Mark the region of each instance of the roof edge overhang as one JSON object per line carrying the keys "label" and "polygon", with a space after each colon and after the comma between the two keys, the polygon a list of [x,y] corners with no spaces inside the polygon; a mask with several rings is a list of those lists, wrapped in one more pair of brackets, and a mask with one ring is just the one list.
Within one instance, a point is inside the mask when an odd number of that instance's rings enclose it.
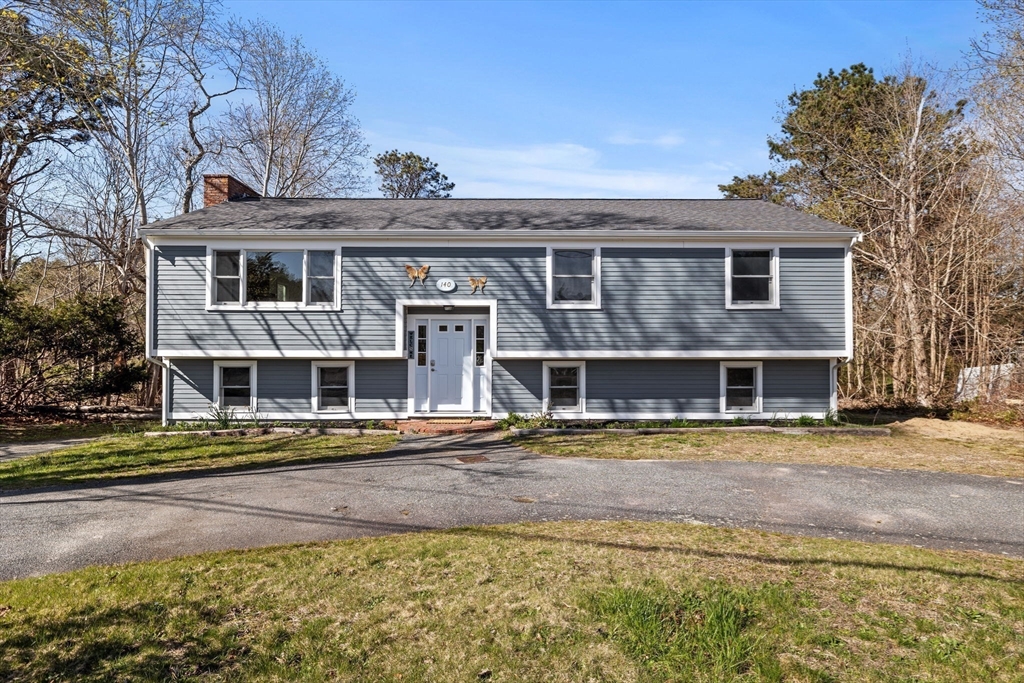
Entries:
{"label": "roof edge overhang", "polygon": [[400,230],[374,231],[289,229],[263,230],[173,229],[141,228],[138,235],[154,242],[169,238],[176,241],[182,238],[221,238],[269,240],[278,239],[335,239],[385,241],[414,239],[431,241],[468,240],[491,241],[573,240],[628,241],[641,240],[664,241],[718,241],[722,239],[828,241],[849,241],[858,239],[861,234],[853,230],[826,232],[807,231],[693,230],[659,231],[627,230],[599,230],[575,231],[553,230],[516,230],[512,231],[494,230],[483,231],[471,230]]}

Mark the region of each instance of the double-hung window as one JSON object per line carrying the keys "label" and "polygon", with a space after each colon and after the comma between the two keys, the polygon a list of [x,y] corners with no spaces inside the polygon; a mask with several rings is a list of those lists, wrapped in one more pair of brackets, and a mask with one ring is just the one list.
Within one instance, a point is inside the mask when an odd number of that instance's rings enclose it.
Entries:
{"label": "double-hung window", "polygon": [[215,361],[214,376],[216,403],[220,408],[252,411],[256,411],[256,362],[224,361]]}
{"label": "double-hung window", "polygon": [[339,279],[340,253],[336,250],[317,250],[215,249],[210,252],[211,269],[210,296],[210,307],[247,308],[338,308],[340,303]]}
{"label": "double-hung window", "polygon": [[353,364],[349,362],[313,362],[312,367],[313,375],[312,398],[314,412],[338,412],[351,413],[353,409]]}
{"label": "double-hung window", "polygon": [[242,290],[241,283],[240,251],[214,251],[213,256],[213,302],[219,304],[240,303]]}
{"label": "double-hung window", "polygon": [[544,362],[543,390],[545,410],[555,414],[562,413],[581,413],[585,411],[585,362],[555,362]]}
{"label": "double-hung window", "polygon": [[555,248],[549,246],[547,254],[547,304],[549,308],[600,309],[600,249]]}
{"label": "double-hung window", "polygon": [[722,362],[721,367],[721,413],[760,413],[762,400],[761,391],[761,362]]}
{"label": "double-hung window", "polygon": [[734,248],[728,250],[726,273],[727,308],[779,308],[778,249],[748,248]]}

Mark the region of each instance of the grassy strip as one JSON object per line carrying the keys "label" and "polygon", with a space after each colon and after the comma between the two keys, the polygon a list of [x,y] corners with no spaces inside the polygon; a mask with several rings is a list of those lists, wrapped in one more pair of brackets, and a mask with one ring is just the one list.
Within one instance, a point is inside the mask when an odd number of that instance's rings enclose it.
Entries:
{"label": "grassy strip", "polygon": [[384,538],[214,554],[0,583],[0,680],[329,680],[764,681],[1019,680],[1024,676],[1024,593],[1021,561],[966,553],[942,552],[665,523],[563,522],[463,529]]}
{"label": "grassy strip", "polygon": [[0,422],[0,444],[19,443],[65,439],[88,438],[119,434],[128,434],[140,432],[157,427],[161,423],[147,420],[124,421],[82,421],[39,423],[26,423],[22,421]]}
{"label": "grassy strip", "polygon": [[712,461],[739,461],[853,466],[938,471],[1008,477],[1024,477],[1024,449],[1014,440],[983,442],[954,441],[906,433],[894,427],[892,437],[881,439],[835,434],[794,435],[751,433],[710,433],[631,435],[626,434],[540,435],[513,438],[516,444],[539,454],[561,456],[618,459],[650,459]]}
{"label": "grassy strip", "polygon": [[85,445],[38,455],[0,462],[0,489],[21,488],[189,471],[219,471],[329,460],[384,451],[398,440],[391,436],[343,436],[269,435],[261,437],[211,437],[191,435],[171,436],[157,439],[134,435],[106,438]]}

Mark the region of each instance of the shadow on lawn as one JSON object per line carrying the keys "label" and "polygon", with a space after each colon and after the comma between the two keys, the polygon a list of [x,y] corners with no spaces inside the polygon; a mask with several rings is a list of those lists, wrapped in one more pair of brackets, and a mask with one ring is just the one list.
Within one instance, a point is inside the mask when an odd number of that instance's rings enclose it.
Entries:
{"label": "shadow on lawn", "polygon": [[[345,442],[336,445],[302,443],[314,439],[326,439],[331,437],[294,436],[258,441],[245,441],[233,436],[231,442],[216,442],[217,437],[181,437],[174,443],[168,443],[169,437],[138,442],[120,443],[116,440],[95,444],[64,454],[60,451],[20,458],[0,463],[0,491],[12,491],[32,488],[66,486],[77,487],[99,486],[115,480],[122,484],[127,479],[154,480],[179,478],[185,475],[202,476],[294,465],[331,462],[380,454],[386,450],[371,450]],[[189,450],[199,451],[194,456],[182,455]],[[313,452],[302,452],[309,447]]]}
{"label": "shadow on lawn", "polygon": [[[305,441],[337,437],[299,435],[273,438],[261,442],[244,440],[252,437],[179,437],[188,440],[162,447],[157,444],[140,449],[137,444],[126,444],[121,448],[103,453],[101,457],[87,451],[64,456],[57,452],[0,463],[0,497],[15,495],[21,491],[42,488],[55,488],[69,491],[135,483],[169,482],[278,469],[302,470],[323,465],[357,465],[361,467],[387,467],[431,464],[448,468],[466,469],[466,464],[453,464],[453,459],[461,455],[484,455],[492,459],[509,456],[526,459],[542,457],[502,440],[484,435],[468,435],[456,437],[407,437],[384,449],[358,452],[331,452],[348,448],[344,442],[336,446],[316,446],[317,453],[301,454]],[[19,465],[58,464],[63,457],[68,457],[68,474],[50,471],[18,472]],[[185,458],[175,455],[182,451],[217,445],[225,447],[223,452]],[[234,458],[238,453],[230,446],[244,447],[246,457],[259,457],[257,461],[217,463],[218,459]],[[162,453],[170,457],[149,458],[145,453]],[[282,449],[291,452],[279,457],[269,456]],[[216,439],[231,439],[230,443],[217,443]]]}
{"label": "shadow on lawn", "polygon": [[0,653],[9,655],[0,657],[0,680],[13,680],[20,675],[32,680],[178,680],[204,674],[209,675],[237,665],[249,649],[237,639],[237,630],[232,611],[210,607],[206,602],[161,596],[165,601],[139,602],[127,606],[98,608],[92,603],[60,617],[8,614],[0,628]]}
{"label": "shadow on lawn", "polygon": [[678,555],[703,558],[739,560],[769,565],[794,566],[821,566],[854,567],[864,569],[894,570],[904,572],[930,573],[958,579],[983,579],[1024,587],[1024,578],[1005,577],[983,572],[939,568],[923,565],[913,565],[861,560],[843,560],[817,557],[805,558],[776,557],[772,555],[711,550],[693,547],[665,545],[645,545],[535,533],[522,533],[497,527],[474,527],[450,530],[452,534],[476,537],[512,539],[562,543],[645,553],[666,552]]}

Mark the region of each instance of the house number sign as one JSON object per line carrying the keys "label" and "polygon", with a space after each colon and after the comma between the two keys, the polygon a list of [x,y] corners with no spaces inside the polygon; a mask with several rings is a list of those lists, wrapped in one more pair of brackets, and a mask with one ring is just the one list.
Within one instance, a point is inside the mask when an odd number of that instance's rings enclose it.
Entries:
{"label": "house number sign", "polygon": [[437,289],[444,293],[453,292],[456,288],[456,284],[455,280],[448,278],[440,278],[435,281]]}

